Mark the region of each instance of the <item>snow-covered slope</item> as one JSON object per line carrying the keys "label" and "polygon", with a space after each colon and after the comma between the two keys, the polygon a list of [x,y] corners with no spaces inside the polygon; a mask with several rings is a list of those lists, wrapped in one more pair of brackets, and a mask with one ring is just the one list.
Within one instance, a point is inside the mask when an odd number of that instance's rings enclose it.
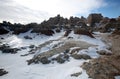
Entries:
{"label": "snow-covered slope", "polygon": [[[0,77],[0,79],[90,79],[86,73],[80,66],[81,66],[83,62],[86,62],[90,60],[84,60],[82,59],[78,60],[71,58],[70,57],[70,61],[65,62],[64,64],[60,64],[56,62],[45,65],[41,64],[35,64],[27,65],[27,64],[26,60],[30,59],[34,56],[32,54],[24,57],[19,56],[25,54],[31,49],[28,48],[23,50],[22,50],[15,54],[8,54],[2,53],[0,50],[0,68],[3,68],[9,72],[9,73],[5,75]],[[2,35],[0,37],[6,38],[2,40],[1,39],[2,43],[6,44],[6,43],[10,45],[12,47],[17,47],[17,48],[21,47],[25,47],[30,45],[34,45],[38,46],[40,44],[45,42],[45,41],[58,39],[59,38],[63,36],[64,32],[58,33],[57,33],[52,36],[39,35],[28,32],[26,33],[24,33],[17,36],[18,35],[10,35],[12,34]],[[76,39],[74,40],[79,40],[93,44],[98,46],[96,47],[89,47],[88,49],[84,49],[78,52],[81,53],[87,54],[94,58],[99,56],[96,52],[97,48],[105,48],[106,45],[99,39],[95,39],[85,36],[76,35],[71,34],[70,36],[72,36]],[[79,72],[83,73],[77,77],[71,76],[71,74],[77,73]],[[32,40],[28,39],[24,39],[24,35],[25,36],[27,35],[33,38]]]}
{"label": "snow-covered slope", "polygon": [[[30,31],[27,31],[29,32],[18,34],[20,35],[13,35],[9,33],[9,34],[2,35],[0,36],[2,39],[2,37],[6,39],[1,42],[3,43],[7,44],[6,43],[10,45],[12,47],[23,47],[31,45],[35,45],[38,46],[40,44],[46,42],[44,41],[54,40],[60,38],[62,35],[63,37],[64,32],[63,31],[60,33],[56,33],[52,36],[48,36],[34,33],[30,33]],[[31,41],[31,39],[27,39],[27,40],[23,37],[25,36],[29,36],[33,38]]]}

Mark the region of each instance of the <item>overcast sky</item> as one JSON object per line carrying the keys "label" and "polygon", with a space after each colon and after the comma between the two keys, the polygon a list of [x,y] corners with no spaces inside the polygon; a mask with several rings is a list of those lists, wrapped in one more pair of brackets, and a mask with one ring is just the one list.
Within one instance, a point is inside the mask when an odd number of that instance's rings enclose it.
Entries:
{"label": "overcast sky", "polygon": [[120,0],[0,0],[0,21],[7,20],[5,21],[9,21],[13,23],[15,22],[16,23],[20,22],[21,23],[25,23],[35,22],[39,23],[44,20],[47,19],[52,16],[57,16],[55,15],[60,14],[62,16],[66,17],[75,16],[79,16],[77,17],[83,16],[87,17],[89,13],[101,13],[105,16],[111,17],[115,17],[119,16],[120,12],[120,8],[119,4]]}

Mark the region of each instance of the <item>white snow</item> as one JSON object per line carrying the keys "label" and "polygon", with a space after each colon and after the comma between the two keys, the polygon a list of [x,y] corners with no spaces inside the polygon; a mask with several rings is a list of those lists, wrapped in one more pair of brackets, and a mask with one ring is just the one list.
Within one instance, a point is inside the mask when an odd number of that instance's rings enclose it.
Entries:
{"label": "white snow", "polygon": [[78,54],[86,54],[92,57],[93,58],[98,58],[99,56],[99,55],[96,51],[98,50],[94,47],[89,47],[88,49],[84,49],[79,51]]}
{"label": "white snow", "polygon": [[[44,41],[54,40],[60,38],[62,35],[63,37],[64,32],[54,34],[53,36],[39,35],[38,35],[35,33],[30,33],[30,30],[29,32],[18,34],[20,35],[13,35],[9,34],[5,35],[0,35],[0,37],[4,37],[5,39],[6,40],[2,41],[2,43],[6,43],[10,45],[10,46],[14,48],[17,47],[23,47],[31,45],[36,45],[36,46],[40,44],[46,42]],[[26,39],[28,40],[24,39],[24,36],[28,36],[27,35],[33,38],[32,40],[30,39]]]}
{"label": "white snow", "polygon": [[115,79],[120,79],[120,76],[115,76]]}
{"label": "white snow", "polygon": [[[7,75],[1,76],[1,79],[17,79],[15,78],[20,79],[77,79],[81,78],[84,79],[88,79],[88,76],[87,75],[80,67],[84,61],[85,60],[76,60],[71,58],[70,62],[66,62],[63,64],[59,64],[57,63],[44,65],[42,64],[37,64],[27,65],[27,64],[26,60],[31,58],[31,56],[30,55],[26,57],[20,57],[20,55],[25,53],[27,51],[23,50],[25,51],[20,51],[19,53],[15,54],[2,54],[0,51],[0,67],[6,69],[9,73]],[[76,73],[77,72],[83,72],[81,73],[83,74],[78,77],[71,77],[70,75],[74,73]]]}
{"label": "white snow", "polygon": [[103,41],[100,40],[102,39],[96,38],[92,38],[88,36],[84,35],[82,35],[74,34],[73,31],[68,35],[71,37],[72,37],[77,40],[86,42],[90,44],[96,45],[98,50],[104,50],[102,49],[106,50],[107,46]]}
{"label": "white snow", "polygon": [[[87,72],[81,69],[83,68],[79,67],[84,63],[82,62],[86,62],[86,60],[76,60],[72,58],[70,58],[70,61],[68,61],[63,64],[59,64],[56,62],[55,61],[53,65],[52,63],[46,65],[40,64],[35,64],[27,65],[27,64],[26,60],[30,59],[34,56],[33,55],[29,55],[24,57],[19,56],[28,53],[29,49],[28,47],[27,49],[19,51],[17,54],[3,54],[0,50],[0,68],[3,68],[9,72],[9,73],[5,75],[0,77],[0,79],[90,79],[86,73]],[[32,45],[36,45],[36,46],[49,40],[54,40],[60,38],[62,35],[63,37],[64,32],[54,34],[53,36],[38,35],[34,33],[32,34],[30,32],[24,33],[17,36],[18,35],[11,35],[9,34],[5,35],[1,35],[0,37],[4,37],[6,39],[2,40],[1,39],[2,43],[6,43],[10,45],[12,47],[22,47]],[[96,49],[100,48],[102,49],[106,47],[106,45],[99,39],[90,38],[90,37],[82,35],[75,35],[72,33],[71,32],[70,36],[73,36],[75,40],[78,40],[87,42],[91,44],[97,45],[97,47],[89,47],[88,49],[84,49],[78,52],[81,54],[87,54],[94,58],[100,56],[96,53]],[[82,74],[77,77],[71,77],[70,75],[78,72],[82,72]],[[27,35],[33,38],[32,40],[27,39],[24,39],[24,35],[25,36]],[[61,41],[56,41],[52,43],[51,43],[48,47],[51,46],[51,47],[55,44]],[[47,47],[46,48],[42,49],[42,51],[49,50],[50,48],[47,49]],[[54,57],[58,55],[53,56]]]}

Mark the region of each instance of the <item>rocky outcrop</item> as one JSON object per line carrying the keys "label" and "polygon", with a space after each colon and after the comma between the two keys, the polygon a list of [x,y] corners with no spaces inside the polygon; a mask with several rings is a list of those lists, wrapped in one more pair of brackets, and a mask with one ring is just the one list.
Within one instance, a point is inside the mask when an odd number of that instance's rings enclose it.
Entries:
{"label": "rocky outcrop", "polygon": [[95,23],[99,23],[102,19],[103,18],[102,14],[97,14],[93,13],[95,14],[90,14],[87,19],[87,23],[91,26],[94,27],[95,25]]}
{"label": "rocky outcrop", "polygon": [[92,38],[94,38],[94,36],[92,35],[93,34],[88,31],[84,29],[78,28],[77,27],[74,31],[74,34],[86,35]]}
{"label": "rocky outcrop", "polygon": [[93,59],[91,61],[87,62],[85,62],[82,66],[83,69],[85,69],[90,78],[95,79],[115,79],[114,76],[120,75],[120,62],[119,64],[120,60],[120,55],[113,55],[111,56],[103,56],[99,58]]}
{"label": "rocky outcrop", "polygon": [[30,30],[29,28],[21,26],[22,27],[16,27],[13,32],[13,34],[17,34],[24,33]]}
{"label": "rocky outcrop", "polygon": [[103,24],[107,24],[105,23],[109,22],[109,18],[108,17],[104,17],[100,22],[101,26]]}
{"label": "rocky outcrop", "polygon": [[5,27],[0,26],[0,35],[9,33],[9,31],[4,28]]}
{"label": "rocky outcrop", "polygon": [[102,32],[111,32],[115,29],[120,29],[120,22],[114,18],[110,18],[112,19],[106,19],[106,21],[105,22],[101,22],[100,25],[99,30]]}

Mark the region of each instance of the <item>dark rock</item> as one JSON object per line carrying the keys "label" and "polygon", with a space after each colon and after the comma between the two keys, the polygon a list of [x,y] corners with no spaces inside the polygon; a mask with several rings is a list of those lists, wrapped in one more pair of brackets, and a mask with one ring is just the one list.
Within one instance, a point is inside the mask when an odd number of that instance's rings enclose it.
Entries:
{"label": "dark rock", "polygon": [[1,49],[2,53],[9,53],[13,54],[17,53],[17,51],[21,50],[17,48],[9,48],[11,47],[5,44],[4,44],[0,46],[0,51]]}
{"label": "dark rock", "polygon": [[64,57],[64,59],[68,61],[69,59],[69,55],[65,54]]}
{"label": "dark rock", "polygon": [[21,47],[21,49],[26,49],[26,47]]}
{"label": "dark rock", "polygon": [[3,69],[0,69],[0,76],[2,76],[8,73],[8,72]]}
{"label": "dark rock", "polygon": [[62,64],[63,63],[66,61],[61,57],[59,55],[56,59],[57,62]]}
{"label": "dark rock", "polygon": [[1,26],[0,27],[0,35],[9,33],[10,32]]}
{"label": "dark rock", "polygon": [[2,38],[0,39],[5,39],[3,38]]}
{"label": "dark rock", "polygon": [[83,59],[88,60],[86,59],[91,59],[91,57],[89,55],[85,54],[72,54],[71,56],[76,59]]}
{"label": "dark rock", "polygon": [[66,50],[62,53],[64,53],[66,56],[68,52],[69,54],[69,49]]}
{"label": "dark rock", "polygon": [[44,64],[49,64],[50,63],[50,59],[49,61],[47,57],[42,57],[40,60],[41,63]]}
{"label": "dark rock", "polygon": [[120,26],[119,28],[120,24],[119,22],[116,22],[118,21],[114,18],[107,20],[105,24],[105,21],[103,24],[102,22],[99,28],[100,32],[104,32],[102,33],[107,32],[113,32],[114,29],[119,29],[120,31]]}
{"label": "dark rock", "polygon": [[85,22],[86,21],[79,21],[78,23],[77,21],[77,26],[80,26],[82,28],[87,28],[87,26]]}
{"label": "dark rock", "polygon": [[28,36],[24,36],[25,39],[32,39],[32,37]]}
{"label": "dark rock", "polygon": [[52,36],[54,33],[54,31],[49,29],[44,29],[46,30],[40,30],[40,33],[43,34],[47,35],[48,36]]}
{"label": "dark rock", "polygon": [[17,34],[17,35],[21,33],[24,33],[30,30],[32,28],[27,25],[23,25],[19,23],[17,24],[12,25],[12,28],[13,34]]}
{"label": "dark rock", "polygon": [[94,38],[94,36],[92,35],[93,34],[88,31],[84,29],[78,28],[77,27],[74,31],[74,34],[77,34],[86,35],[92,38]]}
{"label": "dark rock", "polygon": [[45,57],[39,57],[41,58],[34,56],[34,59],[30,59],[26,61],[29,62],[27,64],[29,65],[33,63],[38,64],[40,62],[43,64],[47,64],[51,62]]}
{"label": "dark rock", "polygon": [[28,60],[27,61],[28,66],[29,65],[33,63],[35,61],[32,59]]}
{"label": "dark rock", "polygon": [[69,60],[69,55],[65,54],[61,54],[55,58],[52,58],[52,60],[56,61],[61,64],[64,63],[64,62]]}
{"label": "dark rock", "polygon": [[69,37],[66,39],[73,39],[73,37]]}
{"label": "dark rock", "polygon": [[100,22],[101,26],[103,24],[105,24],[109,22],[109,18],[108,17],[104,17]]}
{"label": "dark rock", "polygon": [[59,29],[54,30],[58,33],[60,33],[62,31]]}
{"label": "dark rock", "polygon": [[75,48],[70,51],[70,54],[73,54],[80,51],[82,49],[79,47],[77,48]]}
{"label": "dark rock", "polygon": [[71,74],[71,76],[77,77],[82,74],[82,72],[79,72]]}
{"label": "dark rock", "polygon": [[21,29],[20,27],[19,29],[15,29],[13,33],[14,34],[19,35],[20,33],[24,33],[30,30],[26,30],[23,28]]}
{"label": "dark rock", "polygon": [[13,54],[18,53],[16,52],[20,49],[14,48],[5,48],[7,49],[3,49],[2,52],[5,53],[9,53]]}
{"label": "dark rock", "polygon": [[101,50],[96,52],[99,54],[102,55],[112,55],[112,53],[108,51],[104,50]]}
{"label": "dark rock", "polygon": [[120,29],[115,29],[112,34],[119,35],[120,35]]}
{"label": "dark rock", "polygon": [[0,45],[0,50],[7,49],[5,48],[9,48],[11,47],[5,44],[2,45]]}
{"label": "dark rock", "polygon": [[30,45],[29,48],[34,48],[36,46],[34,45]]}

